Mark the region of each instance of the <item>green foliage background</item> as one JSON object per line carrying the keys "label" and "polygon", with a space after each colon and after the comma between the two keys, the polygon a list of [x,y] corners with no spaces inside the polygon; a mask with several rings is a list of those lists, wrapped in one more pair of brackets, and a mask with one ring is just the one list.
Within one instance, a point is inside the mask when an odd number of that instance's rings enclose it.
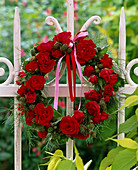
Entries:
{"label": "green foliage background", "polygon": [[[65,14],[67,5],[65,0],[57,0],[59,1],[51,0],[26,0],[27,4],[25,7],[23,4],[24,0],[1,0],[0,3],[0,57],[4,57],[8,58],[13,63],[13,29],[14,9],[17,5],[19,8],[21,23],[21,45],[27,55],[21,59],[23,60],[30,56],[29,52],[35,42],[41,42],[43,38],[47,35],[51,40],[56,32],[54,26],[48,26],[45,22],[45,18],[48,16],[45,9],[49,9],[51,11],[51,15],[55,17],[59,22],[64,31],[66,31],[66,18]],[[100,25],[96,26],[92,24],[89,29],[89,33],[96,35],[99,40],[98,36],[100,32],[102,34],[102,38],[106,38],[109,45],[113,57],[117,60],[118,49],[119,21],[120,13],[122,5],[125,7],[126,21],[126,31],[127,37],[126,58],[127,63],[131,60],[138,57],[136,55],[138,51],[138,21],[137,23],[138,17],[137,13],[138,7],[137,0],[76,0],[78,9],[75,11],[77,18],[75,18],[75,32],[77,33],[81,27],[85,22],[88,18],[94,15],[99,15],[102,19]],[[13,121],[12,120],[8,121],[8,124],[4,124],[6,118],[11,114],[7,109],[12,108],[13,99],[7,98],[0,98],[0,169],[5,170],[10,170],[14,169],[13,164],[13,130],[10,125]],[[116,120],[112,120],[111,124],[107,124],[106,128],[102,129],[102,132],[100,136],[88,145],[82,141],[76,140],[76,144],[81,156],[84,160],[86,162],[91,159],[93,160],[92,164],[90,169],[97,170],[99,166],[100,162],[109,150],[115,146],[111,141],[105,143],[104,139],[108,137],[113,135],[116,131]],[[43,144],[41,141],[33,146],[37,148],[37,151],[28,153],[28,144],[23,137],[23,169],[28,170],[34,169],[33,170],[37,169],[37,165],[44,156],[44,152],[42,150],[40,157],[35,154],[43,148]],[[8,69],[6,65],[0,63],[0,67],[2,66],[6,71],[4,77],[0,77],[0,82],[4,81],[8,75]],[[136,76],[132,75],[132,77],[136,82]],[[64,84],[65,77],[61,80]],[[65,146],[61,146],[61,149],[65,149]],[[66,109],[62,109],[63,113]]]}

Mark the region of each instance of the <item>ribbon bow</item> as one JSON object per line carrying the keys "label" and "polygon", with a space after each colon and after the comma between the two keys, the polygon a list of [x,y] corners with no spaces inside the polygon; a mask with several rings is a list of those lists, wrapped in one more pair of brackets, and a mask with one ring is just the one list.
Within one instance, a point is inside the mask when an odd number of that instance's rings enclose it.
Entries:
{"label": "ribbon bow", "polygon": [[[70,98],[71,102],[75,101],[75,106],[77,109],[76,100],[76,65],[78,69],[81,82],[81,94],[80,96],[82,96],[82,89],[83,77],[80,64],[79,63],[77,60],[76,50],[75,43],[76,40],[81,37],[86,37],[88,36],[88,32],[86,31],[82,32],[79,32],[75,37],[73,40],[73,43],[71,43],[70,42],[69,47],[73,47],[74,44],[74,50],[72,50],[71,54],[69,55],[70,54],[65,54],[64,56],[59,59],[57,66],[56,72],[55,89],[54,107],[57,111],[58,103],[59,86],[59,72],[60,64],[63,58],[66,56],[66,60],[67,72],[68,80],[69,90]],[[71,69],[70,62],[70,55],[71,55],[72,66],[73,72],[73,86],[74,96],[74,100],[73,100],[72,83]],[[79,110],[81,106],[81,97],[80,97],[80,101],[78,109]]]}

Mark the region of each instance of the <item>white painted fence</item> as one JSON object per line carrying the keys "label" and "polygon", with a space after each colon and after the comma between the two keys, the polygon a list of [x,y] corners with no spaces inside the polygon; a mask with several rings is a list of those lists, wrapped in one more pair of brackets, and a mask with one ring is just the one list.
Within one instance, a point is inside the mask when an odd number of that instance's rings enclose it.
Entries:
{"label": "white painted fence", "polygon": [[[14,26],[14,68],[11,62],[7,59],[2,57],[0,57],[0,62],[4,63],[8,66],[9,70],[9,76],[7,80],[3,83],[0,86],[0,97],[14,97],[14,104],[15,108],[14,115],[14,158],[15,170],[21,170],[22,164],[21,165],[22,160],[21,156],[22,152],[21,139],[21,129],[20,120],[18,115],[17,106],[18,102],[16,99],[16,93],[19,86],[15,84],[16,79],[21,66],[21,52],[20,40],[21,42],[20,35],[20,21],[19,14],[17,6],[15,9]],[[131,94],[135,90],[138,85],[133,82],[130,76],[130,70],[134,64],[138,63],[138,59],[136,59],[132,60],[125,68],[126,55],[125,57],[126,45],[126,39],[125,22],[125,18],[124,7],[122,7],[121,12],[120,20],[119,35],[119,66],[125,71],[126,69],[126,78],[129,84],[126,84],[125,87],[121,88],[120,89],[121,92]],[[74,11],[73,0],[68,0],[67,3],[67,31],[70,31],[74,36]],[[71,114],[73,109],[73,105],[70,101],[68,89],[68,84],[60,84],[59,87],[59,97],[66,97],[67,103],[66,107],[67,113],[67,114]],[[89,19],[88,19],[81,29],[81,31],[82,31],[86,30],[89,25],[90,25],[93,21],[95,25],[99,24],[101,20],[99,16],[93,16]],[[62,32],[62,30],[57,20],[53,17],[47,17],[46,19],[46,23],[50,25],[55,25],[56,28],[58,32]],[[73,158],[73,142],[70,138],[66,145],[66,156],[69,157]],[[47,86],[48,96],[53,97],[54,96],[55,80],[53,80],[45,86]],[[118,112],[118,125],[126,120],[125,119],[125,112],[126,111],[122,110]],[[76,97],[80,97],[80,94],[81,88],[80,84],[76,84]],[[60,72],[60,79],[65,69],[65,64],[62,64]],[[124,100],[123,95],[119,100],[119,108],[124,102]],[[0,76],[3,76],[5,72],[3,68],[0,68]],[[138,67],[134,69],[134,73],[137,77],[138,75]],[[88,90],[86,86],[83,85],[83,93]],[[120,134],[118,138],[123,138],[125,134]],[[12,81],[14,77],[14,84],[10,84]],[[86,81],[85,78],[84,81]]]}

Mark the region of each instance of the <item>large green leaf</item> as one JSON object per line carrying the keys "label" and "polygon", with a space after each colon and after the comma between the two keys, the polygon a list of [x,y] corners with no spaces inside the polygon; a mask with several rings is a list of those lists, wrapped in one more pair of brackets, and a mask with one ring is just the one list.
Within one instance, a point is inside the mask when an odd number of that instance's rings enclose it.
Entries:
{"label": "large green leaf", "polygon": [[119,152],[116,156],[113,162],[112,166],[112,170],[130,170],[130,168],[134,166],[137,162],[136,157],[136,150],[126,149],[124,150]]}
{"label": "large green leaf", "polygon": [[130,107],[134,106],[138,104],[138,95],[134,95],[129,97],[125,100],[125,104],[120,107],[119,110],[120,110],[126,107]]}
{"label": "large green leaf", "polygon": [[116,142],[123,147],[131,149],[138,149],[138,143],[135,141],[129,138],[119,139],[113,139],[109,138],[112,140]]}
{"label": "large green leaf", "polygon": [[138,123],[136,115],[133,115],[133,116],[126,120],[124,123],[120,124],[119,129],[119,133],[123,133],[121,132],[126,133],[127,133],[131,131],[137,127],[138,127]]}
{"label": "large green leaf", "polygon": [[75,155],[76,153],[75,159],[76,167],[77,165],[77,170],[84,170],[84,166],[82,158],[80,157],[77,149],[74,143]]}
{"label": "large green leaf", "polygon": [[56,170],[57,167],[61,160],[60,157],[53,156],[51,160],[50,158],[50,162],[48,166],[47,170]]}
{"label": "large green leaf", "polygon": [[135,112],[137,120],[138,122],[138,107]]}
{"label": "large green leaf", "polygon": [[76,164],[71,161],[73,160],[64,160],[60,162],[57,167],[56,170],[76,170],[75,165]]}
{"label": "large green leaf", "polygon": [[[137,133],[137,128],[136,128],[132,130],[126,135],[126,138],[130,138],[134,137]],[[135,141],[136,141],[136,140],[135,139]]]}
{"label": "large green leaf", "polygon": [[119,152],[125,149],[119,146],[117,148],[113,149],[108,153],[107,157],[104,158],[101,162],[99,170],[105,170],[108,166],[112,164],[114,159]]}
{"label": "large green leaf", "polygon": [[136,152],[136,158],[138,162],[138,148]]}

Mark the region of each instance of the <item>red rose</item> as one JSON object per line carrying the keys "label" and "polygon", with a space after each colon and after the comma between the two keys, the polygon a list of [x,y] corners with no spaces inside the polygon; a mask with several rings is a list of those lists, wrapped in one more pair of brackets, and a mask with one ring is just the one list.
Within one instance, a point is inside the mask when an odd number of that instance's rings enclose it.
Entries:
{"label": "red rose", "polygon": [[85,92],[84,95],[86,99],[99,102],[102,97],[102,95],[95,90],[92,90]]}
{"label": "red rose", "polygon": [[29,103],[33,103],[36,99],[36,93],[33,91],[29,91],[26,95],[27,102]]}
{"label": "red rose", "polygon": [[95,69],[91,66],[86,66],[84,70],[83,75],[84,76],[90,77],[92,74],[94,70]]}
{"label": "red rose", "polygon": [[52,49],[55,43],[54,41],[49,41],[46,43],[41,43],[38,47],[37,45],[37,50],[40,51],[45,52],[46,51],[50,52]]}
{"label": "red rose", "polygon": [[111,85],[107,84],[106,86],[105,84],[104,91],[104,95],[107,96],[112,96],[113,88]]}
{"label": "red rose", "polygon": [[23,97],[27,92],[27,90],[26,85],[25,87],[23,83],[19,89],[18,88],[17,95],[18,93],[20,97]]}
{"label": "red rose", "polygon": [[101,114],[100,113],[98,117],[94,117],[92,118],[93,122],[93,124],[97,124],[103,122],[105,121],[103,120],[107,120],[109,116],[107,113],[103,112]]}
{"label": "red rose", "polygon": [[48,133],[44,130],[38,132],[38,136],[41,138],[46,138],[47,134]]}
{"label": "red rose", "polygon": [[72,135],[72,137],[76,137],[75,138],[84,140],[88,138],[89,138],[89,134],[88,133],[85,137],[83,134],[79,133],[75,135]]}
{"label": "red rose", "polygon": [[47,126],[49,121],[53,118],[53,110],[51,105],[50,105],[45,108],[43,103],[39,103],[35,106],[34,111],[37,115],[35,118],[36,124],[41,124],[43,126]]}
{"label": "red rose", "polygon": [[65,134],[71,135],[76,134],[78,134],[79,130],[79,124],[75,118],[71,117],[70,116],[70,115],[67,116],[62,118],[60,124],[59,122],[59,127],[61,131]]}
{"label": "red rose", "polygon": [[71,117],[74,117],[77,121],[79,124],[83,122],[84,116],[85,116],[84,113],[77,110],[76,110],[72,113],[75,114]]}
{"label": "red rose", "polygon": [[106,68],[110,68],[110,70],[113,65],[112,60],[112,58],[108,57],[109,55],[108,54],[104,54],[104,57],[100,60],[104,67]]}
{"label": "red rose", "polygon": [[82,40],[76,45],[77,49],[77,58],[78,62],[82,65],[85,64],[85,61],[88,61],[94,57],[95,55],[96,50],[94,49],[96,46],[93,42],[92,40]]}
{"label": "red rose", "polygon": [[63,43],[61,44],[65,44],[69,45],[70,43],[71,42],[72,42],[70,38],[71,38],[71,32],[62,32],[56,35],[54,35],[53,41],[57,42],[56,41]]}
{"label": "red rose", "polygon": [[109,101],[110,100],[109,96],[104,95],[104,101],[105,103]]}
{"label": "red rose", "polygon": [[40,90],[41,90],[45,83],[46,82],[43,76],[39,75],[35,75],[33,76],[28,80],[26,82],[26,87],[30,89],[31,91]]}
{"label": "red rose", "polygon": [[53,49],[52,52],[52,56],[55,58],[59,58],[63,56],[63,54],[60,50],[60,49],[55,50],[57,49]]}
{"label": "red rose", "polygon": [[23,115],[25,113],[24,106],[23,104],[18,104],[18,111],[22,111],[19,113],[19,115]]}
{"label": "red rose", "polygon": [[45,125],[46,130],[47,129],[51,126],[50,122],[46,122]]}
{"label": "red rose", "polygon": [[29,72],[33,72],[37,70],[38,68],[38,63],[35,59],[34,61],[32,61],[28,64],[25,65],[25,69]]}
{"label": "red rose", "polygon": [[27,114],[26,112],[25,115],[25,120],[27,125],[32,125],[33,124],[32,120],[33,120],[35,116],[35,112],[34,114],[33,110],[30,109]]}
{"label": "red rose", "polygon": [[98,76],[94,75],[90,77],[88,81],[90,81],[94,86],[97,82],[97,77]]}
{"label": "red rose", "polygon": [[113,86],[117,80],[118,78],[118,74],[114,74],[110,76],[109,83],[110,84]]}
{"label": "red rose", "polygon": [[88,101],[85,105],[86,108],[89,114],[93,116],[98,116],[100,112],[100,108],[98,104],[99,103],[97,103],[93,101]]}
{"label": "red rose", "polygon": [[22,77],[26,76],[25,72],[21,71],[23,72],[19,72],[18,75],[19,77],[24,78]]}
{"label": "red rose", "polygon": [[17,80],[16,83],[18,85],[22,84],[21,83],[21,82]]}
{"label": "red rose", "polygon": [[100,116],[96,116],[98,117],[92,117],[93,123],[94,125],[100,123],[101,121],[100,120]]}
{"label": "red rose", "polygon": [[52,60],[50,60],[50,57],[48,52],[40,52],[36,57],[38,60],[40,68],[40,71],[44,73],[47,73],[52,71],[54,64],[55,66],[55,62],[52,58]]}
{"label": "red rose", "polygon": [[103,121],[108,119],[109,115],[107,113],[103,112],[100,114],[100,121],[103,122]]}
{"label": "red rose", "polygon": [[110,76],[113,72],[115,70],[111,70],[103,69],[102,71],[101,69],[100,75],[105,81],[109,81],[110,77]]}

